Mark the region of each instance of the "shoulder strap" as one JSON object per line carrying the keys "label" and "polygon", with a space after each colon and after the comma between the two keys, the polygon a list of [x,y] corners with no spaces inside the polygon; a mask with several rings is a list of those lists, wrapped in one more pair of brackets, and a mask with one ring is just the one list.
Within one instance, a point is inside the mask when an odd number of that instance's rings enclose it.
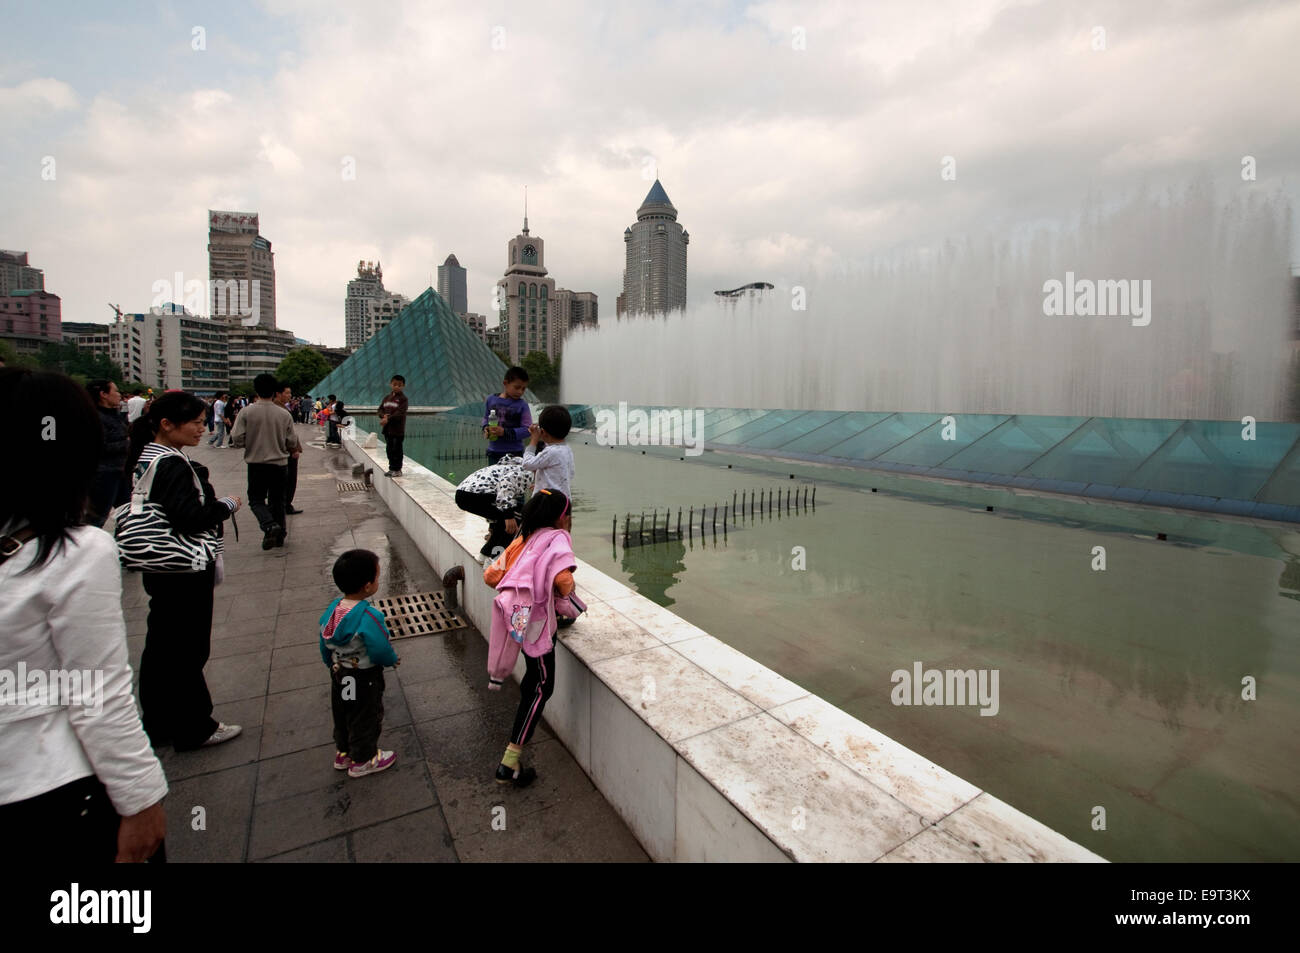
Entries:
{"label": "shoulder strap", "polygon": [[148,500],[151,493],[160,461],[171,456],[178,456],[185,461],[192,477],[199,495],[201,504],[206,504],[206,495],[203,489],[201,482],[188,457],[179,451],[171,449],[166,449],[156,454],[149,463],[144,473],[136,483],[132,495],[131,513],[139,515],[143,510],[143,504]]}
{"label": "shoulder strap", "polygon": [[0,536],[0,565],[19,552],[24,544],[37,536],[37,532],[32,527],[25,527],[7,535]]}

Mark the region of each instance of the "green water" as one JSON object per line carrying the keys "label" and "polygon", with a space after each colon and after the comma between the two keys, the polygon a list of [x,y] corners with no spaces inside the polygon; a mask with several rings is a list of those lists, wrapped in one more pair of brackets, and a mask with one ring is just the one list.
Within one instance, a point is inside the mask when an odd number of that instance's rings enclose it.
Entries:
{"label": "green water", "polygon": [[[1295,526],[1212,519],[1149,508],[1132,508],[711,452],[684,460],[666,448],[604,448],[575,433],[574,542],[580,557],[788,678],[1111,861],[1300,860],[1300,533]],[[891,703],[892,671],[924,668],[999,670],[999,713],[987,718],[973,706],[899,706]],[[413,419],[405,453],[455,482],[486,462],[472,427]],[[633,537],[643,510],[647,532],[655,508],[674,531],[680,507],[685,538],[624,546],[624,514],[632,513]],[[791,508],[722,522],[734,495],[791,491]],[[794,498],[816,485],[816,507],[795,506]],[[1242,679],[1255,679],[1257,700],[1242,699]],[[1093,830],[1096,807],[1104,808],[1106,830]],[[685,534],[687,508],[695,507],[695,530]],[[1094,570],[1098,546],[1105,549],[1105,571]],[[709,507],[705,534],[699,532],[701,506]],[[712,529],[712,505],[719,505],[716,537]]]}

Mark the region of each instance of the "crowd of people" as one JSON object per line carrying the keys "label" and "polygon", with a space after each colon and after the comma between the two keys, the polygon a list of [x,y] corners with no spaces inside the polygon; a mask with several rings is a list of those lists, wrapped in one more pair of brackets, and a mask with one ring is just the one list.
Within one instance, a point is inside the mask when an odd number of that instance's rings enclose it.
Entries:
{"label": "crowd of people", "polygon": [[[99,672],[105,681],[95,697],[30,698],[0,718],[0,751],[9,770],[0,775],[0,813],[23,846],[49,851],[52,837],[70,857],[132,861],[164,859],[166,778],[155,751],[165,745],[183,753],[230,741],[242,728],[217,721],[203,672],[210,650],[214,595],[225,574],[225,527],[246,504],[238,494],[217,495],[208,468],[185,452],[207,438],[209,447],[243,449],[247,476],[246,503],[258,520],[264,551],[285,546],[299,459],[303,448],[294,423],[319,423],[332,443],[347,420],[342,400],[295,395],[268,373],[255,378],[253,401],[219,392],[207,400],[183,391],[123,396],[111,381],[93,381],[83,388],[61,374],[0,367],[0,403],[15,410],[16,452],[44,477],[29,487],[17,467],[0,470],[0,583],[11,598],[0,604],[0,669]],[[500,690],[522,651],[526,663],[519,704],[495,780],[522,788],[537,777],[520,759],[554,690],[556,631],[585,609],[574,592],[570,494],[574,456],[565,441],[572,423],[564,407],[546,407],[535,425],[523,396],[528,374],[511,367],[500,392],[486,398],[483,422],[487,464],[457,487],[457,504],[489,520],[483,580],[497,590],[489,638],[488,689]],[[341,594],[320,616],[320,651],[330,673],[336,768],[356,778],[388,769],[397,755],[381,748],[383,668],[399,664],[384,617],[368,601],[379,589],[381,562],[374,552],[352,549],[338,557],[331,572]],[[139,571],[150,602],[135,705],[121,603],[121,568]],[[401,478],[408,400],[403,376],[394,375],[378,411],[392,478]],[[101,529],[112,517],[114,536]]]}

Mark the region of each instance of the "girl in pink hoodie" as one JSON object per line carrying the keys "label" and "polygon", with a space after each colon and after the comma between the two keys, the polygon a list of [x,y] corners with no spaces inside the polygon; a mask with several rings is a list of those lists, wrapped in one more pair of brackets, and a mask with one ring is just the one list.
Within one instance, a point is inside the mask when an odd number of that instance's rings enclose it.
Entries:
{"label": "girl in pink hoodie", "polygon": [[526,673],[521,683],[521,699],[507,749],[496,771],[497,783],[525,787],[537,777],[534,768],[521,769],[519,761],[523,746],[531,737],[554,688],[554,641],[557,628],[555,600],[573,593],[576,564],[572,550],[569,499],[557,490],[540,490],[522,510],[520,534],[484,572],[484,580],[499,591],[494,603],[488,656],[489,690],[499,690],[514,668],[520,649],[525,655]]}

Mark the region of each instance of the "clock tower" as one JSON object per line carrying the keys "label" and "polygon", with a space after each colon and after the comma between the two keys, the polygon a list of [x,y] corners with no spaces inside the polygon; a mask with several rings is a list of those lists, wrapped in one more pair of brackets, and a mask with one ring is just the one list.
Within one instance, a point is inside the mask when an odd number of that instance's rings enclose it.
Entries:
{"label": "clock tower", "polygon": [[555,294],[555,280],[548,277],[544,262],[544,241],[530,234],[526,211],[522,231],[508,242],[507,271],[497,283],[496,303],[498,310],[502,346],[514,364],[519,364],[524,356],[531,351],[542,351],[553,357],[551,329],[559,317],[552,310]]}

